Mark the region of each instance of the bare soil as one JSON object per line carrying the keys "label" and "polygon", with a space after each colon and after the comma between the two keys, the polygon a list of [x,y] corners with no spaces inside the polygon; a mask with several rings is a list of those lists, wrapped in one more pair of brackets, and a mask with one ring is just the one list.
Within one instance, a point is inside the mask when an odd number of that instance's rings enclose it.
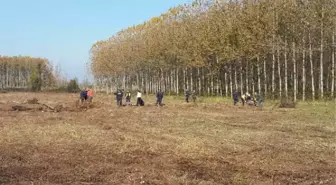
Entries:
{"label": "bare soil", "polygon": [[[301,103],[297,104],[295,109],[279,109],[267,102],[263,108],[233,106],[231,102],[224,99],[203,99],[197,104],[183,102],[183,98],[169,97],[164,98],[165,107],[154,106],[154,97],[145,97],[146,107],[117,107],[114,96],[98,95],[91,104],[83,106],[77,104],[78,94],[35,93],[6,93],[0,95],[0,184],[118,184],[189,184],[215,185],[232,184],[266,184],[335,184],[335,102]],[[27,111],[14,111],[10,108],[14,105],[24,105],[25,100],[37,98],[39,103],[54,107],[61,106],[60,111],[53,111],[34,109]]]}

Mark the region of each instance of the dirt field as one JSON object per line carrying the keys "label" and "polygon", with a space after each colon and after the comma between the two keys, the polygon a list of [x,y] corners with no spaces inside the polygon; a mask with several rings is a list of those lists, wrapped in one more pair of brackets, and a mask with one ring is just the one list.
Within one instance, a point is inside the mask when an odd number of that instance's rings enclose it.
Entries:
{"label": "dirt field", "polygon": [[94,99],[92,107],[88,109],[74,109],[74,100],[79,96],[75,94],[59,94],[7,93],[0,95],[0,108],[16,104],[35,97],[42,103],[52,106],[62,104],[66,109],[57,113],[41,110],[19,111],[10,111],[4,108],[0,110],[0,184],[117,184],[167,184],[171,185],[184,184],[218,185],[229,184],[243,185],[248,184],[268,185],[277,184],[335,184],[335,102],[311,103],[299,104],[296,109],[277,109],[268,102],[263,110],[232,105],[227,100],[217,99],[204,99],[198,104],[183,104],[183,98],[164,98],[165,107],[156,107],[147,103],[154,102],[154,97],[144,98],[147,105],[143,107],[117,107],[113,97],[100,95]]}

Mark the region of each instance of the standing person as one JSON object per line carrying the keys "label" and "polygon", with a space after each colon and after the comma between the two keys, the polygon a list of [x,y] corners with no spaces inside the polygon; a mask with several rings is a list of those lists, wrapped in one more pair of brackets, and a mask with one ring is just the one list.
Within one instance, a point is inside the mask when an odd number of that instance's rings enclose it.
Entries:
{"label": "standing person", "polygon": [[118,106],[122,106],[123,92],[122,91],[118,89],[117,93],[116,94],[117,104]]}
{"label": "standing person", "polygon": [[88,97],[87,92],[87,90],[82,90],[80,93],[80,100],[82,104],[84,102],[87,101]]}
{"label": "standing person", "polygon": [[126,94],[126,105],[130,105],[131,99],[131,95],[130,91],[127,91]]}
{"label": "standing person", "polygon": [[141,100],[142,95],[140,90],[138,90],[137,95],[137,104],[136,105],[138,106],[142,104],[142,98]]}
{"label": "standing person", "polygon": [[255,105],[258,106],[258,107],[263,105],[263,98],[261,94],[259,94],[255,93],[255,99],[254,97],[255,101]]}
{"label": "standing person", "polygon": [[163,93],[161,90],[159,90],[156,95],[157,99],[156,105],[158,105],[162,106],[162,102],[164,94]]}
{"label": "standing person", "polygon": [[244,94],[242,94],[241,99],[243,107],[244,106],[246,102],[246,95]]}
{"label": "standing person", "polygon": [[236,90],[233,94],[234,105],[236,105],[238,102],[239,101],[238,98],[239,95],[237,91]]}
{"label": "standing person", "polygon": [[88,100],[90,103],[91,103],[93,99],[93,95],[94,93],[92,89],[90,88],[89,87],[87,92]]}
{"label": "standing person", "polygon": [[185,94],[186,98],[186,102],[189,103],[190,93],[191,92],[187,89]]}

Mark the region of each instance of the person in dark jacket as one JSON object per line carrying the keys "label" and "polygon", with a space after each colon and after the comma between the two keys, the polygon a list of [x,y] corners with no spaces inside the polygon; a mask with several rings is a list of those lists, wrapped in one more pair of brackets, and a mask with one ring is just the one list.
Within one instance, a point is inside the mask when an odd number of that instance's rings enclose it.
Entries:
{"label": "person in dark jacket", "polygon": [[157,100],[156,105],[158,105],[162,106],[162,102],[164,94],[163,93],[161,90],[159,90],[156,95]]}
{"label": "person in dark jacket", "polygon": [[186,102],[189,103],[190,93],[191,92],[187,89],[185,93],[186,98]]}
{"label": "person in dark jacket", "polygon": [[239,100],[238,101],[239,95],[237,91],[236,90],[233,94],[234,105],[236,105],[237,104]]}
{"label": "person in dark jacket", "polygon": [[126,94],[126,105],[131,105],[131,95],[130,91],[127,91]]}
{"label": "person in dark jacket", "polygon": [[116,94],[117,104],[118,106],[122,106],[123,92],[120,90],[118,90]]}
{"label": "person in dark jacket", "polygon": [[86,102],[88,98],[87,91],[88,90],[82,90],[80,93],[80,100],[82,104],[85,100]]}

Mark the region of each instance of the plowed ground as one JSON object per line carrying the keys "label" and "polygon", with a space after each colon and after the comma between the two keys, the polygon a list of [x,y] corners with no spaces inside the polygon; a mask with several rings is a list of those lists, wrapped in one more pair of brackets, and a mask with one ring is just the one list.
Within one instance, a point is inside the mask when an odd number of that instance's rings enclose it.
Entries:
{"label": "plowed ground", "polygon": [[[123,184],[200,184],[205,185],[242,184],[335,184],[335,102],[301,103],[294,109],[278,109],[268,102],[262,110],[250,107],[233,106],[231,102],[223,99],[202,99],[202,103],[192,104],[183,103],[183,98],[165,97],[163,107],[153,106],[154,96],[145,97],[146,107],[117,107],[113,96],[98,95],[90,107],[83,109],[76,109],[74,103],[78,96],[73,94],[39,93],[8,93],[0,95],[0,184],[114,184],[118,185]],[[59,112],[55,112],[36,109],[28,111],[12,111],[7,107],[35,96],[40,102],[52,106],[60,104],[66,108]]]}

